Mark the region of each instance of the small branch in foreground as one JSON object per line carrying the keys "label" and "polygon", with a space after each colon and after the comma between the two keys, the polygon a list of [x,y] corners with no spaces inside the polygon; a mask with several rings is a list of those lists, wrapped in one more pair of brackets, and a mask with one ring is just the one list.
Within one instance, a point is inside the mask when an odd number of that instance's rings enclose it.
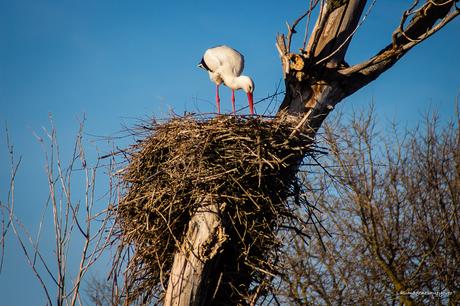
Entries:
{"label": "small branch in foreground", "polygon": [[10,141],[8,128],[6,125],[5,129],[6,137],[6,143],[8,151],[10,162],[10,175],[9,188],[6,207],[0,202],[0,208],[2,217],[1,221],[2,227],[1,226],[0,246],[1,250],[0,257],[0,274],[2,272],[5,250],[5,244],[6,236],[11,225],[11,222],[14,210],[14,195],[15,181],[16,175],[22,160],[21,156],[16,163],[14,156],[14,148]]}
{"label": "small branch in foreground", "polygon": [[[11,225],[12,230],[32,271],[43,289],[48,305],[53,305],[52,299],[58,305],[82,305],[81,290],[82,280],[89,269],[100,256],[110,241],[107,236],[108,214],[102,216],[102,225],[94,231],[95,216],[101,216],[101,214],[94,214],[96,175],[98,164],[93,167],[87,166],[82,140],[83,130],[83,123],[80,124],[71,158],[68,165],[62,164],[56,130],[51,117],[51,131],[44,130],[46,137],[36,136],[43,150],[45,162],[45,171],[49,187],[49,194],[38,227],[36,238],[32,236],[18,217],[14,215],[14,186],[15,178],[20,162],[14,163],[12,146],[8,143],[12,164],[10,188],[7,205],[1,204],[0,209],[9,216],[8,224],[2,223],[2,233],[6,233],[6,228]],[[40,245],[41,234],[43,225],[51,222],[54,233],[54,257],[51,261],[45,258],[43,249]],[[85,190],[82,201],[76,200],[71,193],[76,169],[75,164],[77,160],[81,160]],[[68,253],[76,254],[72,251],[76,249],[80,256],[79,268],[75,275],[70,275]],[[74,236],[81,234],[82,243],[76,246]],[[52,216],[51,220],[45,218],[45,213],[51,210]],[[51,294],[55,292],[56,296],[52,298]]]}

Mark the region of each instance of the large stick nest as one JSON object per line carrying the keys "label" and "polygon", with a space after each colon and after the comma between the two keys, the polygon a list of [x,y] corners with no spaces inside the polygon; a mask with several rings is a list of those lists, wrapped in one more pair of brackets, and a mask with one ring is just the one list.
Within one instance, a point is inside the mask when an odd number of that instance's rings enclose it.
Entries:
{"label": "large stick nest", "polygon": [[292,138],[293,126],[282,118],[270,119],[265,118],[222,116],[206,120],[189,116],[174,119],[162,124],[155,123],[142,127],[149,135],[137,143],[127,158],[128,164],[122,175],[125,192],[118,205],[117,223],[120,228],[120,240],[124,249],[130,252],[125,277],[125,294],[128,300],[146,303],[159,298],[166,287],[175,252],[183,241],[191,217],[201,205],[204,198],[210,199],[219,206],[220,217],[227,236],[223,254],[225,262],[220,269],[224,276],[220,283],[222,295],[231,296],[240,303],[252,294],[263,294],[263,290],[255,290],[269,278],[276,274],[276,258],[280,248],[278,232],[282,226],[292,222],[295,217],[292,201],[286,201],[299,190],[295,173],[303,156],[312,152],[312,143],[308,136],[298,133]]}

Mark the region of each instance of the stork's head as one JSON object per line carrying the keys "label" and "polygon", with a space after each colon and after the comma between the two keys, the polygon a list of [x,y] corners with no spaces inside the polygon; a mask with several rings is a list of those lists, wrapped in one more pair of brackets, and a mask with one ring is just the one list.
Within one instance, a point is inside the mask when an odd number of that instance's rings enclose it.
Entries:
{"label": "stork's head", "polygon": [[247,76],[240,76],[235,78],[231,78],[230,80],[224,76],[224,81],[225,85],[234,90],[236,90],[241,89],[247,93],[248,101],[250,109],[250,113],[254,115],[253,102],[254,83],[251,78]]}
{"label": "stork's head", "polygon": [[252,94],[254,90],[254,83],[252,79],[250,77],[246,76],[240,76],[239,78],[240,88],[249,94],[250,93]]}

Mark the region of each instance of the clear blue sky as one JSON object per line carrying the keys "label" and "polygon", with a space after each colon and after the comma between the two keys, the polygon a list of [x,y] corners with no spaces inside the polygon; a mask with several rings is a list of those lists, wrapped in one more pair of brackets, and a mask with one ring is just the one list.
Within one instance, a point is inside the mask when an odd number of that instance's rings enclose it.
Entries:
{"label": "clear blue sky", "polygon": [[[281,77],[281,68],[274,43],[276,33],[285,31],[285,21],[293,21],[304,11],[307,1],[91,1],[0,0],[0,200],[6,201],[8,186],[8,162],[4,126],[8,125],[15,150],[23,159],[16,183],[16,196],[17,214],[33,233],[47,195],[47,188],[44,172],[43,153],[31,132],[49,126],[48,113],[52,114],[57,127],[65,159],[78,128],[78,118],[87,115],[86,133],[100,135],[112,135],[121,129],[121,125],[136,122],[131,118],[143,118],[147,116],[168,117],[170,108],[180,115],[185,111],[214,112],[214,86],[209,80],[207,74],[196,66],[206,48],[220,44],[228,44],[245,54],[246,62],[245,74],[252,76],[256,84],[255,101],[274,92]],[[395,118],[404,124],[414,125],[428,109],[435,109],[446,119],[454,110],[454,101],[460,89],[460,20],[457,19],[433,37],[415,48],[393,68],[367,87],[341,103],[340,108],[346,112],[374,101],[380,120]],[[347,60],[351,65],[368,58],[389,42],[393,30],[398,24],[402,12],[413,1],[377,1],[376,7],[353,41]],[[5,268],[0,277],[0,305],[44,305],[44,298],[36,280],[31,273],[15,240],[10,236],[6,247]],[[229,90],[221,88],[223,111],[231,110]],[[237,106],[246,106],[245,96],[241,92],[237,96]],[[89,143],[88,154],[94,161],[96,147]],[[264,111],[267,105],[257,105],[256,109],[259,113]],[[302,39],[299,33],[294,47],[299,47]],[[52,247],[50,239],[45,239],[44,246]]]}

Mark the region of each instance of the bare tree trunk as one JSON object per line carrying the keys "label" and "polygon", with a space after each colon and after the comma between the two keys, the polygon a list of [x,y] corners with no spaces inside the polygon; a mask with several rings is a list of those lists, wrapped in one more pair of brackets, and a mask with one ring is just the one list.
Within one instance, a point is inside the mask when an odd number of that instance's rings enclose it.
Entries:
{"label": "bare tree trunk", "polygon": [[188,230],[181,247],[180,251],[175,255],[170,277],[165,297],[164,305],[170,305],[185,306],[192,305],[196,306],[209,304],[209,297],[212,297],[209,284],[215,283],[214,276],[210,274],[212,265],[226,240],[226,236],[220,219],[218,215],[218,206],[207,197],[203,202],[202,208],[196,212],[189,223]]}

